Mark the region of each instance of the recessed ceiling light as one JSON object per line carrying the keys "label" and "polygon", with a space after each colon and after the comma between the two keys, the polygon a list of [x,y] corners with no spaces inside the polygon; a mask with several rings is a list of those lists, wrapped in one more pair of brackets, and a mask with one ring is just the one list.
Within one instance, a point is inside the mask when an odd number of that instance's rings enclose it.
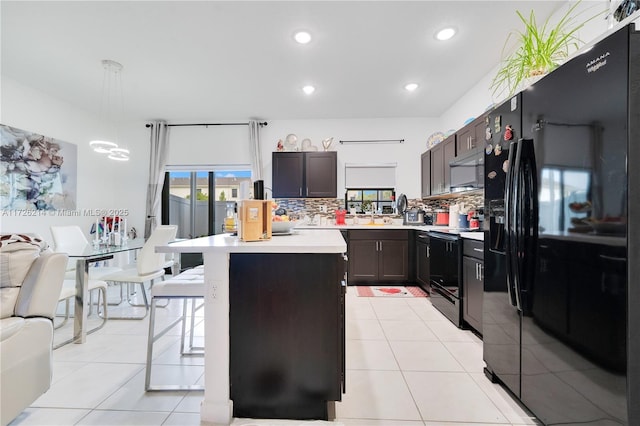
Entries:
{"label": "recessed ceiling light", "polygon": [[298,43],[302,44],[306,44],[310,42],[311,40],[311,36],[308,32],[304,31],[299,31],[294,34],[294,38]]}
{"label": "recessed ceiling light", "polygon": [[405,90],[409,91],[410,92],[414,91],[420,86],[416,83],[409,83],[404,86]]}
{"label": "recessed ceiling light", "polygon": [[448,27],[450,28],[446,28],[442,29],[436,33],[436,38],[439,40],[443,41],[447,40],[451,38],[456,34],[456,30],[454,28]]}
{"label": "recessed ceiling light", "polygon": [[313,93],[315,91],[315,87],[311,85],[307,85],[302,88],[305,94],[309,95]]}

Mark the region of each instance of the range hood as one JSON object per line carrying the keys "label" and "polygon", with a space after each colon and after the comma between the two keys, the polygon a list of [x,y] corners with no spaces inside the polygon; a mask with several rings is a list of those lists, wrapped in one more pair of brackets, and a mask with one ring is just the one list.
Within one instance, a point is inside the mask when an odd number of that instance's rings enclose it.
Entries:
{"label": "range hood", "polygon": [[480,189],[484,187],[484,152],[481,150],[475,150],[456,157],[450,163],[450,186],[451,192],[458,192],[470,190]]}

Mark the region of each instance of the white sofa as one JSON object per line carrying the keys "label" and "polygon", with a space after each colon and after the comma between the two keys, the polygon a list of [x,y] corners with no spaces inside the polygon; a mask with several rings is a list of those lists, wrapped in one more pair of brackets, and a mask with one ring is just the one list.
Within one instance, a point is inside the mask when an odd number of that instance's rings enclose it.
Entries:
{"label": "white sofa", "polygon": [[4,426],[10,422],[41,395],[50,388],[52,372],[53,318],[63,282],[67,260],[67,254],[50,252],[46,242],[33,235],[0,235],[0,424]]}

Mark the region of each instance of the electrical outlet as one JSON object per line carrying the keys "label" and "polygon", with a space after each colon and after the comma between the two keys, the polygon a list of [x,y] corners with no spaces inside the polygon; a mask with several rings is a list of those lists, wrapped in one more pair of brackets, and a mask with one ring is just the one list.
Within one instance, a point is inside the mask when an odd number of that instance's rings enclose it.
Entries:
{"label": "electrical outlet", "polygon": [[327,213],[327,207],[326,205],[322,205],[321,207],[320,205],[320,212],[325,213]]}

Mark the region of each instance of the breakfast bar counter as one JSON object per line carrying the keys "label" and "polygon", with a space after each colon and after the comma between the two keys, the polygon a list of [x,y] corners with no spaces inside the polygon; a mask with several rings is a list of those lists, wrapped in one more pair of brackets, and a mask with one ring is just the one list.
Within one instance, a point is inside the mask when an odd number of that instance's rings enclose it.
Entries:
{"label": "breakfast bar counter", "polygon": [[235,417],[310,419],[332,418],[332,402],[340,400],[344,384],[344,288],[341,282],[344,272],[343,254],[348,250],[339,230],[296,230],[291,235],[273,236],[269,241],[245,242],[234,236],[223,234],[178,242],[155,248],[160,253],[203,253],[205,284],[205,393],[201,408],[201,421],[226,425]]}

